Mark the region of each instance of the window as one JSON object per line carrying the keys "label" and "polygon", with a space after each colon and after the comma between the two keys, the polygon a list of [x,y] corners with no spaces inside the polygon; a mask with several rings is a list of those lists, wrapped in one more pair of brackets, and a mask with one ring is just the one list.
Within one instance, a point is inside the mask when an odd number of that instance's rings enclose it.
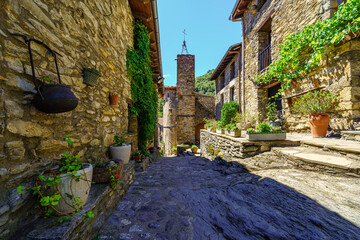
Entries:
{"label": "window", "polygon": [[234,94],[234,86],[230,88],[230,101],[235,101]]}
{"label": "window", "polygon": [[224,72],[220,77],[220,90],[224,88],[225,84],[225,77]]}
{"label": "window", "polygon": [[230,69],[230,80],[232,80],[235,76],[235,61],[231,64]]}
{"label": "window", "polygon": [[221,107],[224,103],[224,94],[221,94],[221,101],[220,99]]}

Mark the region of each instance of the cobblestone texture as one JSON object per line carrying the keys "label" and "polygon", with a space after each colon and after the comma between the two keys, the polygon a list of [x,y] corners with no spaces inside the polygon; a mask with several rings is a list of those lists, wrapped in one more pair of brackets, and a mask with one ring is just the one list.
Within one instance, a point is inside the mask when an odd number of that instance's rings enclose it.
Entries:
{"label": "cobblestone texture", "polygon": [[[247,171],[241,164],[234,162],[230,163],[220,160],[210,161],[204,158],[189,156],[185,157],[163,158],[154,163],[144,172],[136,172],[136,180],[113,214],[100,232],[99,239],[288,239],[359,239],[360,234],[359,205],[359,196],[355,194],[359,179],[353,178],[340,178],[312,173],[305,179],[309,173],[292,169],[270,169],[269,165],[263,171],[256,171],[257,175]],[[352,216],[348,215],[346,208],[353,209]],[[288,179],[293,179],[287,187]],[[327,184],[332,184],[327,192]],[[267,175],[276,179],[263,177]],[[349,187],[341,188],[342,184]]]}

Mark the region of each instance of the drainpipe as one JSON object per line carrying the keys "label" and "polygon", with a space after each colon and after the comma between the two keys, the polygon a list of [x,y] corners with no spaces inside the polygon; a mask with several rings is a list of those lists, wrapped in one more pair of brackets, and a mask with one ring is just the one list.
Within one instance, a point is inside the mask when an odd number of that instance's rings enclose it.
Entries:
{"label": "drainpipe", "polygon": [[242,110],[242,113],[245,114],[245,47],[244,40],[245,42],[244,31],[245,33],[244,22],[242,18],[242,36],[241,53],[241,61],[242,67],[241,65],[242,70],[241,79],[241,84],[242,94],[241,92],[242,102],[241,106]]}

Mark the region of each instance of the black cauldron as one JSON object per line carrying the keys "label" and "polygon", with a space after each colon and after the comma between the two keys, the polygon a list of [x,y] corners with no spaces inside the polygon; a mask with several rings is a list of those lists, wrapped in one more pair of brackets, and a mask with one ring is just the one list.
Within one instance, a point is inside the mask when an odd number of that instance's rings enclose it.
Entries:
{"label": "black cauldron", "polygon": [[76,108],[78,104],[78,100],[74,94],[71,90],[69,86],[61,84],[45,84],[40,87],[38,92],[34,98],[33,103],[38,110],[42,112],[49,113],[58,113],[67,112],[72,110]]}

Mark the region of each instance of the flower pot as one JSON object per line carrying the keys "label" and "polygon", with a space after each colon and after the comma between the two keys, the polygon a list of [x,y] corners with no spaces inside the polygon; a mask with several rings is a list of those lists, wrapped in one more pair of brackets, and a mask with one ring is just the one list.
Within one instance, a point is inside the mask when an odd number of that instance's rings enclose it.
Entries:
{"label": "flower pot", "polygon": [[193,154],[197,153],[198,149],[199,148],[191,148],[192,153],[195,153]]}
{"label": "flower pot", "polygon": [[225,130],[223,129],[216,129],[216,133],[220,134],[224,134],[225,132]]}
{"label": "flower pot", "polygon": [[127,164],[129,162],[131,153],[131,144],[128,144],[120,146],[115,146],[111,145],[110,148],[110,152],[112,159],[118,159],[122,160],[124,164]]}
{"label": "flower pot", "polygon": [[233,130],[228,130],[226,131],[226,135],[233,137],[241,137],[241,130],[237,129]]}
{"label": "flower pot", "polygon": [[91,184],[93,172],[93,168],[91,164],[87,163],[83,164],[84,169],[78,170],[75,176],[83,175],[80,181],[75,181],[75,178],[71,178],[65,173],[60,175],[61,182],[56,185],[62,197],[57,205],[53,206],[59,213],[56,214],[63,215],[68,214],[75,211],[75,209],[67,204],[74,205],[74,200],[69,199],[66,194],[74,195],[74,199],[78,197],[83,201],[76,207],[84,206],[86,202],[90,191]]}
{"label": "flower pot", "polygon": [[251,141],[272,141],[285,140],[286,138],[286,133],[284,132],[280,132],[278,133],[258,133],[246,134],[246,139],[250,140]]}
{"label": "flower pot", "polygon": [[111,167],[111,165],[109,164],[105,166],[101,167],[94,167],[93,170],[93,174],[92,181],[96,183],[109,183],[110,181],[110,177],[111,175],[120,174],[122,163],[120,160],[117,160],[115,161],[117,165],[116,170],[115,168],[110,171],[109,170]]}
{"label": "flower pot", "polygon": [[69,86],[61,84],[45,84],[39,87],[40,94],[39,91],[35,96],[33,102],[34,105],[39,111],[47,113],[58,113],[67,112],[72,110],[76,108],[78,104],[78,100],[74,94],[71,90]]}
{"label": "flower pot", "polygon": [[324,114],[313,114],[309,115],[309,121],[311,132],[313,137],[319,137],[321,138],[326,136],[327,129],[330,121],[330,118],[328,114],[326,113],[322,113]]}
{"label": "flower pot", "polygon": [[94,70],[89,68],[85,68],[84,70],[83,68],[83,83],[87,84],[88,85],[93,86],[97,84],[97,79],[102,75],[100,74]]}
{"label": "flower pot", "polygon": [[119,96],[115,95],[112,93],[111,92],[109,97],[110,99],[110,105],[118,105],[119,103]]}

